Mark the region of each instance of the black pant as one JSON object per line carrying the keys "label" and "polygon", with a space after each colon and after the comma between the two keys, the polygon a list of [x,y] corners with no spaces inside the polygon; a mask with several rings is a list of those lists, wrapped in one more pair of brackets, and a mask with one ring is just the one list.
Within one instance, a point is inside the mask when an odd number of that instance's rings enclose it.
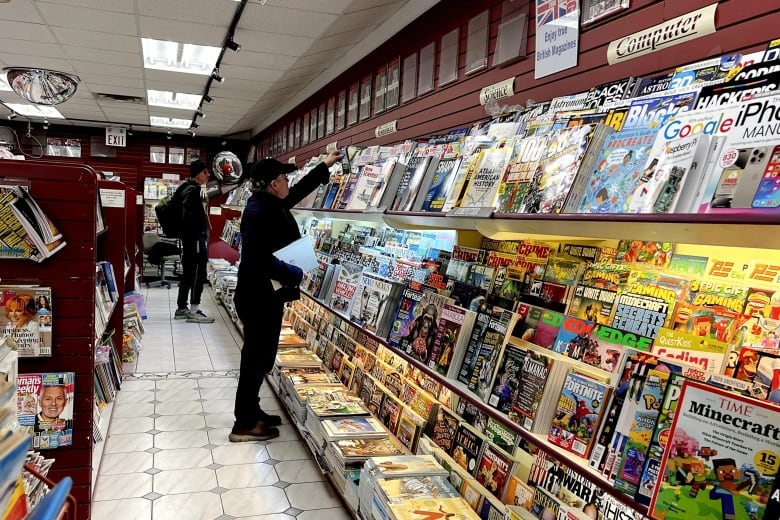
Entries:
{"label": "black pant", "polygon": [[241,356],[239,379],[236,394],[234,414],[236,419],[236,426],[240,428],[253,428],[260,418],[259,392],[265,377],[274,367],[282,324],[284,305],[274,294],[266,297],[257,295],[249,301],[245,301],[241,298],[236,299],[236,310],[243,324],[244,340]]}
{"label": "black pant", "polygon": [[206,269],[208,258],[208,247],[206,239],[188,240],[182,239],[182,253],[181,257],[182,273],[179,283],[179,288],[177,300],[177,305],[178,309],[185,309],[188,305],[188,296],[190,304],[196,305],[200,304],[203,287],[206,280]]}

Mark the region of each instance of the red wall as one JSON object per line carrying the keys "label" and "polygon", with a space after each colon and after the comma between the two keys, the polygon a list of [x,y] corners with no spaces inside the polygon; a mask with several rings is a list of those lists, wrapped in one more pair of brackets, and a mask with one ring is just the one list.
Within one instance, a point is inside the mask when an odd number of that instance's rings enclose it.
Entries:
{"label": "red wall", "polygon": [[[254,139],[262,152],[271,135],[394,58],[407,56],[433,41],[437,42],[434,90],[388,111],[281,155],[282,161],[293,155],[299,165],[311,156],[323,152],[326,144],[337,140],[339,145],[356,144],[368,145],[393,143],[412,138],[423,138],[486,119],[484,108],[479,105],[479,90],[485,86],[516,76],[514,96],[500,100],[499,104],[525,104],[527,100],[545,101],[557,96],[581,92],[595,85],[631,76],[647,76],[671,70],[677,66],[724,54],[756,51],[764,48],[769,40],[778,37],[777,29],[780,25],[780,3],[775,0],[723,0],[718,3],[715,33],[612,66],[607,65],[607,47],[612,40],[712,4],[716,0],[631,0],[631,9],[580,30],[578,66],[540,80],[534,80],[534,2],[529,2],[529,17],[527,58],[503,67],[490,67],[501,18],[501,1],[446,0],[442,2],[294,110]],[[464,72],[468,19],[488,8],[490,12],[488,68],[467,77]],[[438,88],[438,66],[441,37],[456,27],[460,28],[458,81]],[[398,132],[381,138],[373,137],[376,126],[398,119]]]}

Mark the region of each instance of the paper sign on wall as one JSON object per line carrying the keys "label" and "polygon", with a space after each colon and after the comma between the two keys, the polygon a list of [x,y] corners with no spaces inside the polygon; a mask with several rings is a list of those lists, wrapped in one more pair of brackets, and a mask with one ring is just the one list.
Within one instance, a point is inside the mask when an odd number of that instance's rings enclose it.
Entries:
{"label": "paper sign on wall", "polygon": [[578,57],[579,25],[579,0],[535,0],[536,6],[535,65],[534,78],[538,79],[576,66]]}
{"label": "paper sign on wall", "polygon": [[108,207],[121,208],[125,207],[125,191],[116,189],[100,189],[100,194],[101,202],[103,207]]}

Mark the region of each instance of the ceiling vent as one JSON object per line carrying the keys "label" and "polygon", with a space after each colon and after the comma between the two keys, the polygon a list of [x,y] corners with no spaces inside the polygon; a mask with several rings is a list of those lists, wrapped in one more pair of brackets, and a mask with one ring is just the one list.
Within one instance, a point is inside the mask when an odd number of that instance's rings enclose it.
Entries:
{"label": "ceiling vent", "polygon": [[123,103],[138,104],[144,104],[144,98],[142,97],[126,95],[119,94],[103,93],[95,93],[94,96],[99,101],[107,101]]}

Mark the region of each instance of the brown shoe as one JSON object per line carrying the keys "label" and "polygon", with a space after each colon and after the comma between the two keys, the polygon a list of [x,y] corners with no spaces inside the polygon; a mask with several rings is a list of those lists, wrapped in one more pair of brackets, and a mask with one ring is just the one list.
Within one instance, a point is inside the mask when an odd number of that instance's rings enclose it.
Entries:
{"label": "brown shoe", "polygon": [[234,427],[229,435],[229,442],[249,442],[264,441],[278,437],[281,434],[277,428],[267,426],[261,423],[257,423],[254,428],[248,429]]}

